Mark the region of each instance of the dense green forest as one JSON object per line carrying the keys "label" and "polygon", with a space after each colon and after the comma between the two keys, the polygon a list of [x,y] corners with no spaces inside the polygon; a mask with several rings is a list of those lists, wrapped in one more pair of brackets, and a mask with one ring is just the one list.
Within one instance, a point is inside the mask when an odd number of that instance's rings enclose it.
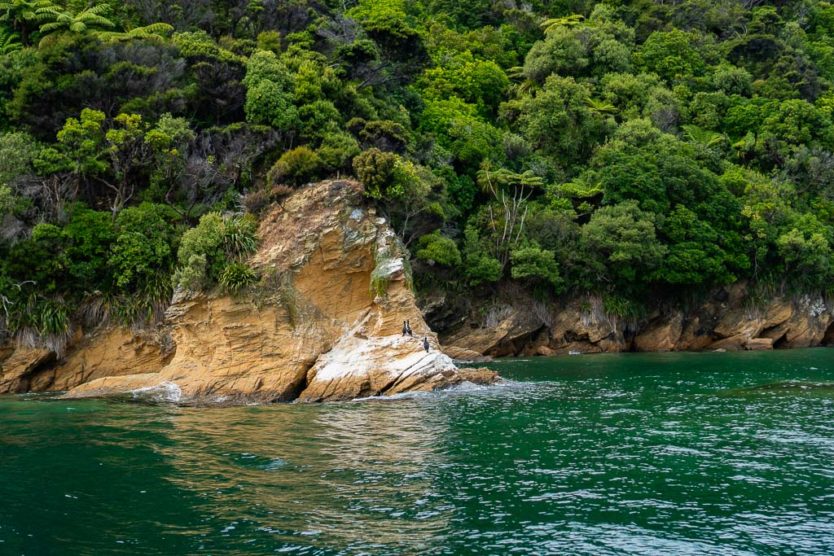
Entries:
{"label": "dense green forest", "polygon": [[8,0],[0,2],[0,335],[61,346],[74,322],[150,323],[157,319],[177,287],[239,292],[260,281],[244,261],[255,246],[257,213],[308,182],[329,177],[356,177],[411,250],[416,287],[488,292],[495,284],[514,282],[542,297],[590,292],[604,297],[608,310],[625,314],[651,299],[688,295],[740,280],[794,291],[831,289],[834,279],[834,6],[821,0],[529,0],[110,0],[96,4],[81,0]]}

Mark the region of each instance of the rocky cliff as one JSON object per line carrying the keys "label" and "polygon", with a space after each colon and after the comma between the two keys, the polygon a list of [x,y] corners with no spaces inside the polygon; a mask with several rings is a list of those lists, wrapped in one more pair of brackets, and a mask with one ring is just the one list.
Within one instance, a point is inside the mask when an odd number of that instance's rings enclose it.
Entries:
{"label": "rocky cliff", "polygon": [[751,295],[747,286],[741,283],[714,291],[710,296],[686,307],[672,305],[655,307],[652,313],[641,317],[624,318],[608,314],[600,297],[566,299],[552,304],[541,303],[516,289],[499,293],[491,300],[473,303],[461,317],[453,318],[442,310],[446,304],[442,294],[431,295],[422,301],[429,322],[441,330],[441,339],[447,353],[458,359],[477,359],[483,356],[539,355],[635,351],[761,350],[834,345],[834,301],[821,295],[773,295],[763,302]]}
{"label": "rocky cliff", "polygon": [[[70,398],[119,394],[157,396],[184,402],[253,402],[338,400],[444,388],[466,381],[488,383],[498,379],[492,372],[459,370],[450,357],[441,352],[436,335],[429,329],[414,301],[403,249],[385,220],[364,206],[360,186],[351,181],[331,181],[304,188],[267,212],[259,227],[260,248],[250,262],[263,278],[257,289],[235,297],[178,292],[166,314],[164,325],[154,332],[137,333],[117,328],[104,328],[78,338],[64,358],[46,350],[6,347],[0,351],[0,392],[63,390]],[[402,321],[410,320],[415,337],[402,337]],[[431,344],[428,353],[421,344],[424,336]]]}

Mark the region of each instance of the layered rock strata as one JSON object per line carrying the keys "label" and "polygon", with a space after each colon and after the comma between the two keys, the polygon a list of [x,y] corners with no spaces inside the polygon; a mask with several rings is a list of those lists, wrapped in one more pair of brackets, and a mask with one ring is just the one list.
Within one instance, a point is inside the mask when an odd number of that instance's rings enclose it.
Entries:
{"label": "layered rock strata", "polygon": [[[256,290],[235,297],[177,293],[155,338],[112,327],[83,338],[62,359],[44,350],[9,349],[0,364],[0,392],[67,390],[70,397],[142,394],[187,402],[219,403],[339,400],[445,388],[469,380],[488,384],[497,380],[495,373],[460,371],[450,357],[442,353],[435,334],[427,326],[412,294],[403,248],[385,220],[363,205],[360,185],[349,181],[331,181],[304,188],[267,213],[259,226],[260,249],[249,262],[263,278]],[[415,336],[402,336],[402,323],[408,319]],[[426,351],[421,340],[425,337],[431,347]]]}
{"label": "layered rock strata", "polygon": [[[485,356],[517,356],[636,351],[652,352],[720,350],[763,350],[834,345],[834,301],[821,295],[775,296],[765,302],[753,299],[744,283],[715,291],[711,296],[687,309],[676,307],[658,308],[650,315],[640,318],[623,318],[608,314],[600,298],[570,299],[547,306],[516,291],[495,297],[511,301],[471,307],[462,323],[442,332],[441,339],[447,352],[469,361]],[[424,306],[438,305],[436,297]],[[433,320],[429,310],[429,322]]]}

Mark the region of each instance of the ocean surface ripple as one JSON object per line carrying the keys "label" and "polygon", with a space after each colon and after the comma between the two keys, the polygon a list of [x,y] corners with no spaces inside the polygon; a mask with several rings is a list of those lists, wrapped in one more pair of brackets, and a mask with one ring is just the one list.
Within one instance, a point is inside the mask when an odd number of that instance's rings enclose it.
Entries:
{"label": "ocean surface ripple", "polygon": [[100,401],[61,401],[32,396],[0,398],[0,554],[301,554],[308,555],[411,554],[685,554],[689,555],[834,554],[834,351],[821,349],[770,353],[581,356],[571,358],[504,361],[494,365],[510,380],[501,386],[335,404],[197,408]]}

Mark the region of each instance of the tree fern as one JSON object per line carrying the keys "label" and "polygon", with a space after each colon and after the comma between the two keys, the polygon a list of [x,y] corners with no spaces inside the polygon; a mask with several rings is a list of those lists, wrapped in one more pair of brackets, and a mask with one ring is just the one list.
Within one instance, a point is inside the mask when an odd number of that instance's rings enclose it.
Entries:
{"label": "tree fern", "polygon": [[20,38],[18,34],[13,32],[9,32],[6,30],[0,30],[0,54],[4,55],[22,48],[22,43],[20,42]]}
{"label": "tree fern", "polygon": [[682,127],[685,137],[688,141],[702,145],[708,148],[712,148],[718,146],[725,140],[725,136],[723,134],[709,130],[706,130],[695,125],[683,125]]}
{"label": "tree fern", "polygon": [[97,28],[109,28],[114,26],[113,22],[103,16],[109,11],[109,6],[105,4],[99,4],[76,13],[53,6],[40,8],[36,12],[49,22],[40,26],[40,32],[45,35],[65,31],[78,34],[82,34]]}
{"label": "tree fern", "polygon": [[541,25],[541,26],[545,33],[549,33],[561,27],[573,27],[578,25],[584,21],[584,16],[577,14],[573,14],[565,17],[546,19]]}
{"label": "tree fern", "polygon": [[168,37],[173,33],[174,29],[171,25],[164,23],[155,23],[147,26],[134,28],[128,31],[121,32],[117,31],[99,31],[95,34],[103,40],[110,41],[122,41],[136,39],[155,39],[160,40]]}
{"label": "tree fern", "polygon": [[606,101],[589,98],[586,102],[587,107],[598,114],[614,114],[617,112],[617,108],[612,104]]}

